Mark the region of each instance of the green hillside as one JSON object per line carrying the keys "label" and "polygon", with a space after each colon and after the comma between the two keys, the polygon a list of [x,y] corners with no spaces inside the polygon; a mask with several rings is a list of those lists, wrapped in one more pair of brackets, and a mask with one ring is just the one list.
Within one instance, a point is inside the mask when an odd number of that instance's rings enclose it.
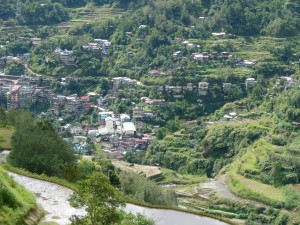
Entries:
{"label": "green hillside", "polygon": [[0,224],[14,225],[33,224],[37,218],[34,218],[34,212],[36,209],[36,204],[34,195],[18,184],[0,167]]}
{"label": "green hillside", "polygon": [[[299,89],[300,75],[300,0],[192,0],[92,0],[88,1],[64,0],[21,0],[18,11],[16,1],[0,0],[0,53],[0,57],[19,56],[22,62],[0,63],[0,70],[14,76],[39,74],[52,80],[50,88],[54,94],[68,96],[76,94],[80,97],[94,91],[107,101],[103,107],[118,114],[125,113],[131,115],[137,106],[154,117],[132,120],[139,125],[138,135],[155,133],[156,139],[144,150],[129,149],[124,159],[129,165],[142,164],[162,167],[162,173],[152,180],[160,184],[177,185],[175,189],[179,192],[179,204],[191,209],[229,218],[245,224],[300,224],[300,162],[300,93]],[[56,173],[71,180],[82,179],[87,175],[77,175],[81,167],[75,165],[63,167],[65,173],[61,174],[61,164],[49,172],[49,165],[35,165],[39,160],[26,153],[27,162],[22,155],[27,139],[34,140],[30,144],[35,146],[33,152],[40,150],[40,140],[44,140],[42,146],[47,149],[50,134],[59,139],[59,143],[69,150],[55,134],[67,125],[99,127],[98,114],[99,110],[95,108],[85,115],[64,110],[59,117],[48,111],[51,101],[44,104],[39,102],[28,107],[36,116],[43,112],[52,114],[46,118],[53,124],[32,120],[15,132],[15,140],[10,140],[14,129],[9,129],[5,123],[14,124],[9,117],[0,119],[0,150],[13,147],[20,152],[14,165],[29,168],[34,172],[42,173],[46,170],[51,176]],[[218,179],[225,176],[229,189],[244,200],[232,201],[200,188],[198,182],[208,179]],[[26,215],[35,206],[23,203],[10,187],[7,196],[13,196],[13,203],[5,203],[3,217],[10,218],[10,207],[20,207],[20,217]],[[115,88],[112,78],[125,77],[138,80],[140,85],[121,85]],[[149,104],[143,98],[164,100],[165,104]],[[72,56],[67,61],[56,53],[64,50]],[[55,145],[47,156],[51,158],[56,149]],[[69,132],[60,132],[61,136],[70,138]],[[208,85],[204,92],[199,86],[204,83]],[[6,106],[6,102],[1,100],[0,105]],[[98,103],[94,98],[92,105]],[[3,176],[0,183],[8,177]],[[247,83],[248,78],[254,82]],[[6,114],[1,109],[0,114]]]}

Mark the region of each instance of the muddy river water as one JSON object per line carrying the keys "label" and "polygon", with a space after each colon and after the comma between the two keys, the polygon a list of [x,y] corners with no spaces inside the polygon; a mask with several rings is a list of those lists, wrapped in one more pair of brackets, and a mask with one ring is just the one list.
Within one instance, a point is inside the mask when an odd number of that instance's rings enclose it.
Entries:
{"label": "muddy river water", "polygon": [[[73,207],[69,205],[68,198],[73,192],[73,191],[60,185],[32,178],[9,172],[9,173],[17,182],[21,184],[25,187],[30,191],[36,194],[37,198],[37,203],[41,205],[46,212],[47,213],[43,220],[44,221],[55,222],[60,225],[66,225],[71,223],[69,219],[72,215],[83,216],[86,214],[85,209],[78,209]],[[198,216],[193,214],[172,210],[159,209],[155,209],[143,207],[131,204],[127,204],[124,211],[135,213],[141,213],[151,218],[155,221],[157,225],[225,225],[226,223],[210,218]]]}

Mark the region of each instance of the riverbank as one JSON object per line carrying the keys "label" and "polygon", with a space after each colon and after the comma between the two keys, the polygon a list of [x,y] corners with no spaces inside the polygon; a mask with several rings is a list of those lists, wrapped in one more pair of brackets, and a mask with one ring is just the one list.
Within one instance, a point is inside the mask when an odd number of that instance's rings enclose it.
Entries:
{"label": "riverbank", "polygon": [[[133,199],[127,198],[127,202],[141,207],[148,208],[164,210],[172,210],[184,213],[192,214],[196,216],[205,217],[206,217],[219,221],[221,221],[227,224],[232,224],[234,225],[238,223],[236,223],[224,218],[223,218],[203,212],[199,212],[192,210],[188,210],[181,208],[173,207],[169,207],[155,206],[139,202]],[[45,176],[41,175],[33,174],[27,171],[16,168],[9,165],[5,165],[5,168],[10,171],[19,175],[25,176],[32,179],[36,179],[40,181],[47,182],[50,184],[53,183],[61,185],[66,188],[73,190],[71,191],[76,190],[76,186],[65,181],[61,179],[56,178],[52,178]],[[53,202],[57,204],[59,203],[55,200]],[[56,218],[55,215],[53,220],[57,219]],[[43,194],[45,190],[42,190]],[[46,217],[49,219],[50,216]],[[66,200],[67,202],[67,197]]]}

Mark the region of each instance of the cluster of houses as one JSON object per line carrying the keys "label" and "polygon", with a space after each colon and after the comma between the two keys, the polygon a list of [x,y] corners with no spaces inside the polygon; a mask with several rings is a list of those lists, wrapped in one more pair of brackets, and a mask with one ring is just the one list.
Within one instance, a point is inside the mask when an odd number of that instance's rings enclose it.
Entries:
{"label": "cluster of houses", "polygon": [[112,78],[113,88],[114,89],[118,89],[122,86],[133,87],[135,85],[141,85],[143,84],[139,81],[135,79],[133,79],[126,77],[114,77],[116,78]]}
{"label": "cluster of houses", "polygon": [[278,79],[276,79],[275,83],[275,87],[279,88],[282,87],[286,90],[287,89],[289,89],[297,85],[297,81],[294,79],[290,77],[285,77],[283,76]]}
{"label": "cluster of houses", "polygon": [[[229,52],[210,52],[212,53],[206,52],[195,52],[190,55],[190,58],[195,61],[204,62],[209,62],[209,60],[219,60],[221,59],[226,60],[233,56],[233,54]],[[255,66],[258,62],[258,60],[254,59],[249,60],[247,59],[243,60],[239,58],[237,59],[236,60],[236,65],[239,66],[250,67]],[[174,59],[178,59],[182,57],[183,55],[182,51],[177,51],[172,54]],[[190,48],[195,45],[192,44],[190,43],[186,45],[191,47]],[[157,75],[162,75],[158,72],[156,74],[154,73],[152,74]]]}
{"label": "cluster of houses", "polygon": [[56,95],[51,99],[51,103],[50,110],[53,115],[60,116],[63,114],[78,114],[76,115],[84,114],[88,113],[91,110],[92,106],[91,99],[92,97],[88,95],[80,97],[77,96],[77,94],[75,94],[68,96],[60,95]]}
{"label": "cluster of houses", "polygon": [[122,114],[118,115],[109,111],[104,112],[99,112],[99,120],[104,121],[104,125],[100,126],[98,130],[90,130],[89,135],[94,138],[100,136],[102,139],[108,141],[102,146],[103,150],[109,152],[110,154],[120,158],[129,150],[140,151],[144,151],[150,143],[155,137],[154,133],[150,134],[139,134],[138,136],[137,130],[135,124],[131,120],[130,115]]}
{"label": "cluster of houses", "polygon": [[59,48],[56,48],[53,53],[55,55],[66,65],[74,65],[76,58],[76,57],[73,51],[69,50],[63,50]]}
{"label": "cluster of houses", "polygon": [[112,44],[109,40],[103,39],[94,39],[93,42],[92,42],[87,43],[87,45],[81,46],[85,49],[90,51],[94,51],[98,52],[101,51],[105,54],[109,53],[108,52],[108,50],[112,45]]}
{"label": "cluster of houses", "polygon": [[64,139],[72,148],[76,153],[81,154],[90,154],[94,151],[92,141],[96,142],[101,143],[102,150],[108,152],[112,156],[119,158],[123,158],[125,153],[131,150],[138,151],[144,151],[151,142],[151,141],[155,139],[155,135],[153,133],[149,134],[138,134],[137,129],[135,125],[131,120],[130,115],[124,114],[117,114],[111,111],[100,111],[98,114],[99,125],[89,125],[84,128],[79,126],[72,126],[71,124],[67,124],[61,127],[63,132],[68,131],[72,134],[72,138],[66,138]]}
{"label": "cluster of houses", "polygon": [[21,76],[18,80],[14,80],[6,78],[0,78],[0,100],[3,102],[7,102],[7,109],[20,108],[29,108],[33,104],[37,102],[41,102],[50,101],[54,94],[49,90],[50,84],[50,80],[40,77],[36,77],[30,78],[32,77]]}

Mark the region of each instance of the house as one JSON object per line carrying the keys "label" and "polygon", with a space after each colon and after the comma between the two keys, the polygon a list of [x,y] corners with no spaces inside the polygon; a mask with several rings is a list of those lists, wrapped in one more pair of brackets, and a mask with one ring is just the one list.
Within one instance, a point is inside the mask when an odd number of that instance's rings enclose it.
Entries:
{"label": "house", "polygon": [[221,53],[222,57],[228,59],[226,58],[230,57],[230,53],[228,52],[223,52]]}
{"label": "house", "polygon": [[194,87],[192,83],[187,83],[186,86],[183,86],[183,91],[184,93],[193,91]]}
{"label": "house", "polygon": [[76,58],[73,51],[69,50],[63,50],[59,48],[56,48],[53,53],[54,55],[58,56],[61,61],[63,61],[64,64],[69,65],[73,65],[76,59]]}
{"label": "house", "polygon": [[158,106],[159,105],[164,105],[166,103],[165,100],[166,99],[155,99],[151,100],[151,103],[150,104]]}
{"label": "house", "polygon": [[117,125],[117,119],[112,117],[108,117],[106,118],[105,119],[105,127],[108,133],[114,133],[116,129]]}
{"label": "house", "polygon": [[94,39],[94,42],[97,43],[97,47],[98,45],[101,49],[110,48],[112,44],[111,43],[111,42],[105,39]]}
{"label": "house", "polygon": [[126,137],[135,137],[136,135],[136,130],[135,125],[131,122],[124,122],[123,124],[122,122],[122,127],[123,135]]}
{"label": "house", "polygon": [[130,37],[133,36],[133,32],[125,32],[126,36]]}
{"label": "house", "polygon": [[83,134],[83,130],[82,127],[76,126],[72,126],[74,127],[70,127],[70,133],[73,135],[79,135]]}
{"label": "house", "polygon": [[248,67],[251,67],[257,64],[259,62],[256,60],[243,60],[240,65]]}
{"label": "house", "polygon": [[292,87],[296,85],[296,81],[293,78],[289,77],[282,77],[284,76],[280,77],[280,79],[277,79],[275,85],[276,87],[280,87],[282,86],[286,89],[292,88]]}
{"label": "house", "polygon": [[99,43],[88,43],[87,45],[81,46],[85,49],[91,51],[97,51],[101,50],[101,47],[97,44]]}
{"label": "house", "polygon": [[233,119],[233,117],[229,115],[225,114],[227,115],[224,115],[224,120],[228,121]]}
{"label": "house", "polygon": [[149,26],[145,25],[141,25],[140,24],[139,29],[145,29]]}
{"label": "house", "polygon": [[37,45],[37,44],[41,43],[42,39],[40,38],[30,38],[31,42],[33,45]]}
{"label": "house", "polygon": [[198,89],[199,95],[207,95],[209,87],[209,83],[207,82],[199,82],[198,85]]}
{"label": "house", "polygon": [[81,99],[80,100],[84,102],[89,102],[90,100],[89,96],[83,96],[79,98]]}
{"label": "house", "polygon": [[176,59],[177,59],[182,56],[182,52],[181,51],[177,51],[173,53],[173,58]]}
{"label": "house", "polygon": [[4,151],[0,152],[0,163],[5,163],[9,154],[10,154],[10,151],[8,150],[2,150]]}
{"label": "house", "polygon": [[228,90],[231,88],[232,84],[230,83],[224,83],[222,84],[223,92],[229,91]]}
{"label": "house", "polygon": [[246,88],[246,89],[250,87],[253,87],[256,83],[255,78],[247,78],[245,82]]}
{"label": "house", "polygon": [[226,33],[224,32],[214,32],[213,31],[212,36],[220,38],[225,38],[226,37]]}
{"label": "house", "polygon": [[182,93],[183,87],[181,86],[169,86],[168,89],[169,93],[170,91],[172,95],[176,95]]}
{"label": "house", "polygon": [[143,114],[146,112],[141,108],[135,107],[134,109],[133,107],[132,114],[132,118],[136,119],[140,119],[144,117]]}
{"label": "house", "polygon": [[120,118],[121,122],[130,122],[130,116],[126,114],[120,114]]}
{"label": "house", "polygon": [[115,114],[111,111],[106,111],[102,112],[99,112],[98,116],[99,114],[99,120],[105,121],[104,120],[108,117],[113,117],[114,115]]}
{"label": "house", "polygon": [[192,55],[192,59],[196,61],[208,61],[209,57],[210,56],[199,53],[193,53]]}

